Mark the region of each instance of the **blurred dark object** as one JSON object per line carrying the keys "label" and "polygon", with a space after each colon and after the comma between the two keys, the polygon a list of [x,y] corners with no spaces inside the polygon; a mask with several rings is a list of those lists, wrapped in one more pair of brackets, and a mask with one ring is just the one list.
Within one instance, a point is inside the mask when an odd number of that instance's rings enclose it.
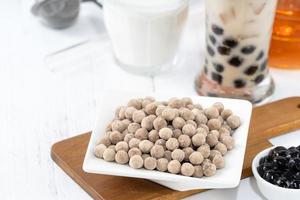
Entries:
{"label": "blurred dark object", "polygon": [[[36,0],[36,1],[31,10],[33,14],[41,19],[42,23],[52,28],[59,29],[67,28],[68,27],[72,25],[76,20],[79,14],[81,0]],[[98,6],[102,8],[102,4],[100,3],[96,0],[84,0],[81,2],[92,2],[96,4]]]}
{"label": "blurred dark object", "polygon": [[270,66],[273,67],[287,69],[300,69],[300,0],[279,0],[277,8],[275,21],[273,29],[273,34],[271,43],[270,56]]}
{"label": "blurred dark object", "polygon": [[66,28],[72,25],[76,20],[78,16],[80,8],[80,0],[37,0],[35,4],[33,6],[31,10],[34,15],[40,17],[43,23],[48,26],[52,28],[59,29]]}
{"label": "blurred dark object", "polygon": [[104,7],[101,5],[103,4],[96,0],[82,0],[82,2],[93,2],[94,3],[101,8]]}

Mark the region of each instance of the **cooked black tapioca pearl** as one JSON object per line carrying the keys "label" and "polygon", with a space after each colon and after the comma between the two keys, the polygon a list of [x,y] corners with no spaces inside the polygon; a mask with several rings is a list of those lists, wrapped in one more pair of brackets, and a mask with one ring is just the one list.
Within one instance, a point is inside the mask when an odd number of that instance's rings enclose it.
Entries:
{"label": "cooked black tapioca pearl", "polygon": [[244,60],[242,60],[244,59],[238,56],[233,56],[233,57],[229,59],[228,63],[233,66],[238,67],[242,64]]}
{"label": "cooked black tapioca pearl", "polygon": [[220,84],[222,84],[223,79],[222,75],[218,74],[219,73],[212,72],[211,77],[212,75],[212,80],[213,80],[219,83]]}
{"label": "cooked black tapioca pearl", "polygon": [[209,35],[209,39],[214,46],[216,43],[216,39],[213,35]]}
{"label": "cooked black tapioca pearl", "polygon": [[299,150],[295,147],[290,147],[286,150],[289,151]]}
{"label": "cooked black tapioca pearl", "polygon": [[295,171],[299,171],[300,173],[300,158],[294,157],[295,158],[290,158],[290,159],[287,165],[289,169]]}
{"label": "cooked black tapioca pearl", "polygon": [[277,169],[277,166],[274,166],[273,161],[267,162],[266,160],[266,162],[262,164],[262,168],[264,171],[274,169],[274,170]]}
{"label": "cooked black tapioca pearl", "polygon": [[295,164],[296,164],[294,159],[290,159],[287,165],[290,170],[294,170],[295,168]]}
{"label": "cooked black tapioca pearl", "polygon": [[263,165],[266,161],[267,163],[267,157],[265,156],[266,157],[261,157],[259,161],[259,165]]}
{"label": "cooked black tapioca pearl", "polygon": [[272,155],[276,155],[277,152],[285,151],[288,150],[284,147],[282,146],[278,146],[276,147],[272,150],[271,150],[269,154]]}
{"label": "cooked black tapioca pearl", "polygon": [[255,84],[256,83],[257,84],[261,83],[264,79],[265,78],[263,74],[259,75],[254,79]]}
{"label": "cooked black tapioca pearl", "polygon": [[256,72],[258,68],[258,66],[256,65],[255,65],[248,67],[244,72],[245,74],[250,76],[256,73]]}
{"label": "cooked black tapioca pearl", "polygon": [[217,35],[222,35],[224,33],[224,29],[217,25],[213,24],[211,27],[213,32]]}
{"label": "cooked black tapioca pearl", "polygon": [[294,177],[296,180],[300,180],[300,171],[296,172],[294,175]]}
{"label": "cooked black tapioca pearl", "polygon": [[227,38],[223,41],[223,45],[231,48],[235,48],[238,44],[238,41],[236,39],[232,38]]}
{"label": "cooked black tapioca pearl", "polygon": [[253,53],[255,51],[256,47],[253,45],[246,45],[248,46],[244,46],[241,50],[242,53],[247,55]]}
{"label": "cooked black tapioca pearl", "polygon": [[215,53],[211,46],[207,45],[207,52],[208,52],[210,56],[214,56]]}
{"label": "cooked black tapioca pearl", "polygon": [[224,55],[230,55],[230,51],[231,51],[229,47],[223,46],[218,46],[217,49],[219,53],[219,54]]}
{"label": "cooked black tapioca pearl", "polygon": [[207,74],[208,74],[208,69],[206,65],[204,67],[204,73]]}
{"label": "cooked black tapioca pearl", "polygon": [[269,182],[273,184],[277,184],[276,183],[280,176],[279,174],[275,172],[275,173],[270,176],[269,178]]}
{"label": "cooked black tapioca pearl", "polygon": [[292,171],[284,169],[285,170],[282,175],[283,176],[287,178],[290,182],[294,180],[293,179],[294,173]]}
{"label": "cooked black tapioca pearl", "polygon": [[264,172],[263,167],[263,166],[261,163],[257,168],[257,170],[260,176],[263,177]]}
{"label": "cooked black tapioca pearl", "polygon": [[296,157],[300,157],[300,151],[295,147],[290,147],[286,152],[286,157],[289,158]]}
{"label": "cooked black tapioca pearl", "polygon": [[258,55],[256,59],[257,61],[261,59],[264,55],[264,52],[262,50]]}
{"label": "cooked black tapioca pearl", "polygon": [[280,169],[284,169],[288,166],[288,162],[289,162],[287,158],[283,156],[278,156],[273,159],[274,164],[276,164],[279,170]]}
{"label": "cooked black tapioca pearl", "polygon": [[289,188],[290,184],[290,182],[286,179],[288,178],[283,177],[279,177],[276,182],[276,186],[277,185],[284,188]]}
{"label": "cooked black tapioca pearl", "polygon": [[300,189],[300,162],[299,151],[298,147],[291,147],[287,149],[281,146],[279,146],[269,151],[268,155],[263,157],[259,160],[259,164],[257,170],[260,176],[267,181],[275,185],[286,188]]}
{"label": "cooked black tapioca pearl", "polygon": [[281,146],[277,146],[268,153],[268,157],[273,161],[273,158],[280,156],[286,156],[287,150],[285,147]]}
{"label": "cooked black tapioca pearl", "polygon": [[276,183],[277,179],[278,181],[279,175],[275,172],[277,171],[272,170],[268,170],[264,172],[262,176],[265,180],[272,183]]}
{"label": "cooked black tapioca pearl", "polygon": [[241,88],[245,87],[247,83],[246,82],[245,80],[241,79],[238,79],[234,80],[234,86],[237,88]]}
{"label": "cooked black tapioca pearl", "polygon": [[260,70],[263,71],[266,69],[268,63],[268,59],[264,60],[264,61],[260,66]]}
{"label": "cooked black tapioca pearl", "polygon": [[300,179],[296,180],[293,180],[290,184],[290,188],[295,189],[300,189]]}
{"label": "cooked black tapioca pearl", "polygon": [[213,63],[213,65],[216,71],[220,73],[222,73],[224,70],[224,66],[221,64],[217,63]]}

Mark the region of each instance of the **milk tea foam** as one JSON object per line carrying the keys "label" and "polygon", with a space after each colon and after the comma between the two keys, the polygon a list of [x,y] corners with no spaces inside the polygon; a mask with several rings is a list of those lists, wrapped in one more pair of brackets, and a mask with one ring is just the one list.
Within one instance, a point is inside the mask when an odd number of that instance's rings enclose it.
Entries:
{"label": "milk tea foam", "polygon": [[105,24],[110,37],[115,54],[116,59],[122,64],[128,66],[136,68],[150,68],[164,65],[173,61],[178,47],[183,26],[187,16],[188,6],[188,0],[107,0],[104,9],[104,14]]}

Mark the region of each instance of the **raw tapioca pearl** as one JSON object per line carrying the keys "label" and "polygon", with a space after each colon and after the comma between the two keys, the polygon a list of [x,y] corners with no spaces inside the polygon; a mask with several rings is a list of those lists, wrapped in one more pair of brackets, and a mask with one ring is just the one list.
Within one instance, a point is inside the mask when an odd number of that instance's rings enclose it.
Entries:
{"label": "raw tapioca pearl", "polygon": [[222,72],[224,71],[224,66],[222,64],[214,63],[213,64],[213,65],[216,71],[221,73]]}
{"label": "raw tapioca pearl", "polygon": [[235,56],[233,57],[227,62],[231,65],[237,67],[239,67],[243,62],[244,61],[242,57],[241,59],[239,56]]}
{"label": "raw tapioca pearl", "polygon": [[230,53],[230,48],[225,46],[218,46],[217,49],[219,53],[219,54],[224,55],[229,55]]}
{"label": "raw tapioca pearl", "polygon": [[238,79],[234,80],[234,86],[237,88],[242,88],[246,86],[246,81],[242,79]]}
{"label": "raw tapioca pearl", "polygon": [[214,56],[215,53],[213,49],[211,49],[213,48],[208,45],[207,48],[207,52],[208,52],[210,56]]}
{"label": "raw tapioca pearl", "polygon": [[245,74],[250,76],[251,75],[255,74],[258,68],[258,66],[256,65],[252,65],[254,66],[251,66],[244,71]]}
{"label": "raw tapioca pearl", "polygon": [[250,54],[254,52],[256,48],[256,47],[252,45],[250,45],[243,47],[241,50],[241,52],[244,54]]}
{"label": "raw tapioca pearl", "polygon": [[222,35],[224,32],[223,28],[222,28],[217,25],[213,24],[212,27],[211,26],[213,32],[217,35]]}
{"label": "raw tapioca pearl", "polygon": [[264,55],[264,52],[262,50],[258,55],[256,59],[257,61],[261,59]]}
{"label": "raw tapioca pearl", "polygon": [[260,71],[264,71],[266,68],[268,63],[268,59],[264,60],[264,61],[260,66]]}
{"label": "raw tapioca pearl", "polygon": [[238,45],[238,41],[232,38],[228,38],[223,41],[223,45],[228,46],[226,47],[234,48]]}
{"label": "raw tapioca pearl", "polygon": [[221,77],[223,76],[217,73],[213,72],[212,71],[211,77],[212,75],[212,79],[220,84],[222,84],[223,77]]}
{"label": "raw tapioca pearl", "polygon": [[258,84],[262,82],[264,78],[265,78],[263,74],[259,75],[254,79],[254,80],[256,84]]}
{"label": "raw tapioca pearl", "polygon": [[213,35],[209,35],[209,38],[212,44],[215,45],[216,43],[216,39]]}

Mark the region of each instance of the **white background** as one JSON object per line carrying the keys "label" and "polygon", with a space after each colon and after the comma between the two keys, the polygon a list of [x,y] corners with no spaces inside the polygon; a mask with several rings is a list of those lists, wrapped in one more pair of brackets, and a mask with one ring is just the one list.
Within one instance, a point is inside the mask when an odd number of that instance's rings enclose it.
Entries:
{"label": "white background", "polygon": [[[95,102],[105,89],[119,89],[153,91],[158,93],[169,92],[182,95],[195,95],[194,80],[202,65],[204,44],[204,14],[202,1],[196,0],[192,1],[191,7],[182,45],[179,52],[180,61],[177,67],[171,72],[150,78],[134,76],[119,69],[112,60],[110,45],[105,32],[101,11],[93,5],[87,4],[83,5],[78,21],[73,27],[60,31],[49,29],[41,25],[38,20],[31,15],[29,11],[32,0],[0,0],[0,7],[0,151],[0,199],[91,199],[88,195],[61,170],[50,158],[50,149],[52,144],[60,140],[91,130],[95,116]],[[249,178],[242,181],[238,188],[222,190],[213,190],[193,196],[187,199],[263,199],[258,192],[253,178]],[[273,100],[291,96],[300,95],[300,71],[284,71],[271,69],[276,85],[276,89]],[[273,140],[274,144],[286,144],[300,139],[299,131],[291,135]],[[90,42],[59,54],[54,53],[84,41]]]}

